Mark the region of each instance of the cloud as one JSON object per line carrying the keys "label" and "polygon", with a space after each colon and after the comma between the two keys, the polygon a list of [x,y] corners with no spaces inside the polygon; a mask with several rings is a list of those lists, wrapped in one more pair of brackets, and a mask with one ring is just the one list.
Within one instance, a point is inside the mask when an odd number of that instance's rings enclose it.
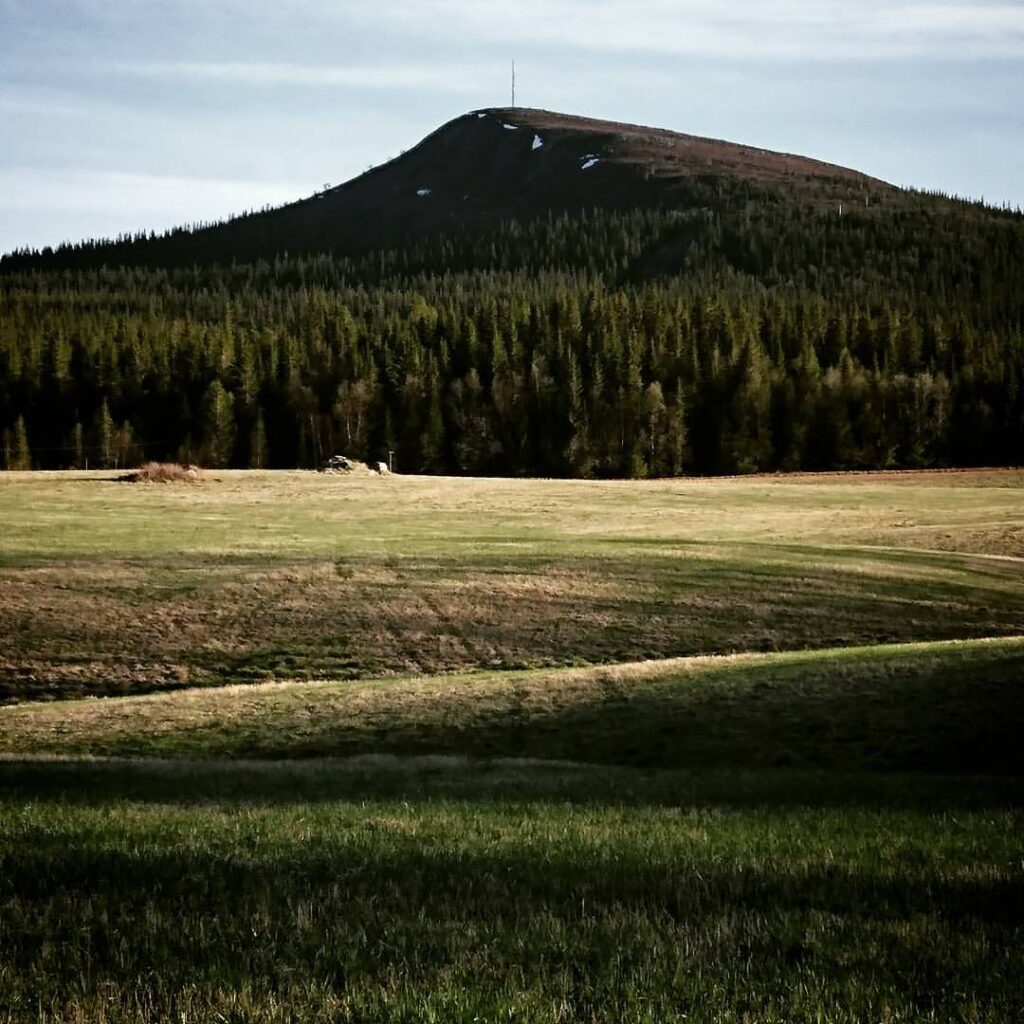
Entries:
{"label": "cloud", "polygon": [[[519,0],[514,11],[497,0],[275,0],[274,4],[237,0],[0,0],[0,243],[11,244],[208,219],[309,193],[323,180],[344,181],[468,108],[508,103],[508,60],[516,56],[520,102],[814,153],[900,180],[935,181],[964,192],[1021,197],[1020,94],[1024,71],[1024,0],[612,0]],[[970,133],[977,124],[993,129],[983,146]]]}
{"label": "cloud", "polygon": [[[424,60],[422,41],[432,40],[431,53],[455,54],[481,44],[508,49],[560,48],[565,54],[583,52],[733,59],[853,60],[915,57],[960,58],[1024,56],[1024,3],[993,0],[734,0],[726,5],[719,0],[518,0],[513,16],[506,0],[394,0],[285,0],[255,5],[245,0],[177,0],[156,10],[149,0],[0,0],[1,17],[19,32],[27,27],[90,38],[101,49],[112,40],[145,39],[150,56],[186,52],[215,62],[164,64],[165,72],[201,74],[234,80],[382,86],[389,65],[393,81],[434,86],[443,60]],[[396,45],[410,55],[410,67],[394,53],[378,67],[333,65],[333,54],[380,52]],[[215,63],[229,54],[241,53],[254,62],[289,60],[293,63]]]}
{"label": "cloud", "polygon": [[422,89],[469,94],[478,91],[480,81],[493,73],[493,67],[481,65],[451,65],[444,63],[432,65],[399,64],[393,65],[340,65],[334,66],[254,62],[118,62],[108,70],[133,76],[193,80],[250,86],[302,86],[377,89]]}
{"label": "cloud", "polygon": [[622,54],[754,59],[852,60],[929,56],[934,58],[1024,56],[1024,9],[1018,4],[864,0],[852,5],[844,0],[784,0],[772,3],[738,0],[726,6],[715,0],[633,0],[519,0],[514,18],[509,17],[507,3],[490,0],[476,0],[470,5],[458,0],[398,0],[387,5],[348,7],[351,18],[404,26],[407,30],[434,35],[458,31],[461,40],[477,39],[510,47],[544,45]]}
{"label": "cloud", "polygon": [[[249,62],[120,62],[103,69],[103,73],[123,74],[144,79],[216,84],[253,89],[294,87],[320,91],[322,100],[326,91],[391,90],[425,96],[454,98],[459,111],[473,107],[508,103],[509,66],[503,58],[480,64],[454,64],[440,61],[435,65],[380,65],[336,66]],[[517,64],[520,75],[520,99],[527,95],[557,97],[565,101],[585,102],[587,97],[613,83],[636,90],[670,88],[675,78],[670,68],[629,66],[606,68],[598,61],[585,66],[562,67],[530,54],[523,54]],[[720,68],[720,76],[729,74]]]}
{"label": "cloud", "polygon": [[84,119],[94,120],[98,117],[124,117],[124,107],[112,99],[99,98],[86,94],[83,90],[44,88],[30,86],[11,87],[0,93],[0,115],[8,115],[12,117]]}
{"label": "cloud", "polygon": [[32,168],[0,168],[0,211],[88,212],[117,218],[121,230],[135,226],[154,214],[184,221],[222,217],[229,211],[238,212],[294,199],[310,189],[294,183],[268,182],[86,170],[55,171]]}
{"label": "cloud", "polygon": [[0,169],[0,253],[22,246],[55,245],[84,238],[114,237],[123,233],[164,229],[197,222],[220,220],[230,215],[294,200],[313,191],[307,183],[146,174],[84,169],[50,170],[22,166]]}

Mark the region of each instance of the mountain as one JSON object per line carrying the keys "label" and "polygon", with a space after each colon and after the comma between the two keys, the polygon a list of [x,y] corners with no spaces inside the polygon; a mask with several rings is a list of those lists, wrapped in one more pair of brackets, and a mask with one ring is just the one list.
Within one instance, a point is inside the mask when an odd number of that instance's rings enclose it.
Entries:
{"label": "mountain", "polygon": [[651,208],[686,210],[708,205],[710,191],[740,184],[775,201],[796,201],[815,208],[861,205],[898,191],[878,179],[817,160],[659,129],[572,116],[541,110],[500,108],[472,111],[445,124],[404,154],[347,182],[296,202],[195,231],[173,232],[166,238],[85,248],[82,263],[104,260],[164,264],[271,258],[281,253],[324,252],[350,254],[393,247],[428,234],[474,232],[511,220],[527,221],[554,212]]}
{"label": "mountain", "polygon": [[699,183],[722,177],[823,200],[834,197],[863,202],[864,195],[890,186],[852,171],[812,160],[667,131],[569,116],[540,110],[494,109],[472,112],[445,124],[407,153],[342,185],[264,216],[269,232],[307,247],[349,251],[363,246],[380,247],[430,231],[457,231],[513,219],[525,220],[550,212],[591,208],[622,209],[653,206],[683,208],[692,204]]}
{"label": "mountain", "polygon": [[628,477],[814,469],[1020,464],[1024,445],[1024,218],[1017,212],[906,189],[816,160],[663,131],[531,110],[474,110],[442,127],[400,157],[345,184],[292,204],[208,227],[10,255],[0,261],[0,462],[4,467],[121,466],[152,457],[225,466],[315,466],[335,452],[373,463],[393,454],[399,472]]}

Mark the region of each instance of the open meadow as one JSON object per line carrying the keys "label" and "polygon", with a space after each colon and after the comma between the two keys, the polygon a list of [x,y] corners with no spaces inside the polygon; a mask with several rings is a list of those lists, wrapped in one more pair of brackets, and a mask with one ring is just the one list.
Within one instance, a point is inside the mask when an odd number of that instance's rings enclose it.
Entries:
{"label": "open meadow", "polygon": [[219,471],[194,484],[130,485],[104,473],[0,474],[0,1023],[51,1021],[765,1022],[1007,1022],[1024,1020],[1024,472],[990,471],[617,482],[458,479]]}
{"label": "open meadow", "polygon": [[591,482],[354,477],[301,473],[216,472],[201,486],[128,485],[109,474],[6,474],[0,482],[0,701],[136,693],[158,689],[282,678],[328,679],[606,663],[706,654],[807,649],[1018,634],[1024,622],[1024,472],[916,474],[639,482]]}

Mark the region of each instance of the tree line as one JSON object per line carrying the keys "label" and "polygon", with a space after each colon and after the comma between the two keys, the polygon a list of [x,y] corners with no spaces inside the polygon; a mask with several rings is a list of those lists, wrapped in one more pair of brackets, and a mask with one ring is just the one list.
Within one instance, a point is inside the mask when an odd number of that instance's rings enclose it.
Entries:
{"label": "tree line", "polygon": [[847,212],[755,199],[739,187],[712,208],[587,212],[502,224],[490,231],[411,240],[396,249],[351,254],[299,254],[246,263],[149,266],[107,264],[100,246],[92,266],[23,254],[0,263],[0,423],[3,467],[114,467],[167,458],[213,466],[313,467],[333,453],[394,462],[401,472],[632,477],[803,469],[870,468],[1020,463],[1024,445],[1024,220],[1018,215],[934,197],[895,192],[887,202]]}

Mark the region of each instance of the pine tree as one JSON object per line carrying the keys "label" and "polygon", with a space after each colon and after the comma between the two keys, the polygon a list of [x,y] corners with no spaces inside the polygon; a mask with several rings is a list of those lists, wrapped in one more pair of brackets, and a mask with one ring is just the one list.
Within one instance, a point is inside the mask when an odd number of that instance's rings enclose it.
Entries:
{"label": "pine tree", "polygon": [[85,457],[84,430],[81,422],[76,421],[73,429],[72,442],[75,453],[75,468],[80,469],[85,469]]}
{"label": "pine tree", "polygon": [[129,466],[138,461],[136,447],[134,441],[133,431],[130,422],[125,419],[115,436],[114,446],[115,454],[115,464],[117,468]]}
{"label": "pine tree", "polygon": [[98,444],[99,463],[100,467],[105,469],[113,467],[115,460],[115,427],[106,398],[104,398],[97,416],[96,427],[96,433]]}
{"label": "pine tree", "polygon": [[31,454],[24,416],[19,416],[15,424],[11,460],[8,464],[11,469],[24,471],[32,469]]}
{"label": "pine tree", "polygon": [[203,463],[214,468],[222,468],[231,465],[235,441],[235,427],[232,396],[225,389],[219,380],[214,380],[205,393],[202,406]]}
{"label": "pine tree", "polygon": [[657,476],[664,475],[663,455],[666,445],[667,408],[660,382],[655,381],[650,383],[644,391],[643,402],[647,436],[647,465],[648,475]]}
{"label": "pine tree", "polygon": [[262,408],[258,407],[250,438],[249,455],[249,468],[264,469],[268,460],[268,449],[264,417]]}
{"label": "pine tree", "polygon": [[574,476],[586,478],[592,475],[593,463],[590,441],[590,434],[583,379],[578,362],[574,354],[570,351],[568,359],[568,417],[569,439],[564,456]]}
{"label": "pine tree", "polygon": [[[46,468],[67,464],[120,465],[129,450],[207,458],[212,443],[215,461],[308,466],[326,450],[379,459],[396,440],[403,469],[537,474],[618,475],[833,465],[871,466],[1019,460],[1024,446],[1024,218],[964,207],[950,219],[909,195],[881,214],[836,220],[786,202],[762,203],[754,192],[693,180],[693,211],[592,211],[406,243],[374,256],[280,256],[261,264],[255,235],[250,264],[211,261],[183,270],[133,266],[128,248],[66,250],[40,270],[21,256],[24,274],[5,258],[0,277],[0,395],[8,439],[3,465],[14,465],[16,418],[32,422],[30,463]],[[215,377],[233,415],[211,417],[208,392]],[[124,444],[110,414],[131,424],[133,444]],[[655,381],[666,409],[651,416]]]}
{"label": "pine tree", "polygon": [[422,469],[425,473],[443,471],[444,461],[445,428],[439,378],[436,365],[433,365],[427,383],[427,413],[420,445],[422,453]]}
{"label": "pine tree", "polygon": [[682,378],[677,380],[674,396],[668,408],[667,442],[668,446],[668,473],[672,476],[678,476],[682,474],[687,455],[687,436],[685,416],[685,403]]}

